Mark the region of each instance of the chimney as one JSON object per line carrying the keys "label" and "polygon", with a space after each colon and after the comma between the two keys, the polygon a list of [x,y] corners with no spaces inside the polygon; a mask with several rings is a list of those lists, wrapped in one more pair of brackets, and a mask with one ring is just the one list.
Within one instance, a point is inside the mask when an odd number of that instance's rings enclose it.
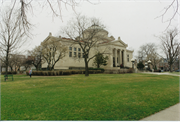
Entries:
{"label": "chimney", "polygon": [[53,33],[49,32],[49,36],[52,36],[52,34]]}

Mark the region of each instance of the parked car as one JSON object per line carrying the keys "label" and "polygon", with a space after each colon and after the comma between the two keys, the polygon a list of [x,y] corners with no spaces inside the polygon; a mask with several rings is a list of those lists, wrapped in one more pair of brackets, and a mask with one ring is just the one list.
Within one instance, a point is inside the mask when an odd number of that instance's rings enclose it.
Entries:
{"label": "parked car", "polygon": [[179,69],[175,71],[175,72],[179,72]]}

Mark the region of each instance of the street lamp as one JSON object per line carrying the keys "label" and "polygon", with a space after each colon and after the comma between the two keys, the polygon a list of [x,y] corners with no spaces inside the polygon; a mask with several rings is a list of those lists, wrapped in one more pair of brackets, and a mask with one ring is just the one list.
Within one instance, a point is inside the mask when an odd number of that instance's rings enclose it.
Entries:
{"label": "street lamp", "polygon": [[134,64],[135,60],[133,58],[131,59],[132,65],[133,70],[134,68]]}

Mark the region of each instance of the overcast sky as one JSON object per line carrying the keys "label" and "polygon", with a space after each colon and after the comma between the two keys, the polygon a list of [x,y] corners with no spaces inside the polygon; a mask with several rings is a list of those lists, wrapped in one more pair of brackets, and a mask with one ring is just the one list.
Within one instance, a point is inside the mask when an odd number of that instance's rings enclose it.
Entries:
{"label": "overcast sky", "polygon": [[[153,42],[160,45],[160,41],[156,36],[160,35],[164,32],[167,27],[169,23],[165,22],[163,23],[161,18],[156,18],[164,13],[164,8],[168,6],[172,0],[154,0],[144,1],[146,0],[141,1],[123,0],[125,1],[119,0],[100,0],[100,2],[97,0],[93,0],[96,5],[86,2],[82,2],[75,8],[75,12],[69,6],[66,10],[62,4],[62,19],[55,17],[53,19],[50,9],[46,8],[42,9],[38,7],[34,8],[33,17],[30,18],[35,27],[33,31],[34,37],[30,40],[28,45],[28,49],[31,49],[39,45],[47,37],[50,31],[54,36],[61,35],[58,33],[61,27],[67,25],[67,21],[69,21],[76,13],[80,13],[89,17],[96,17],[100,19],[106,26],[110,36],[114,36],[116,40],[120,36],[121,40],[127,44],[129,49],[134,49],[135,55],[139,47],[143,44]],[[165,21],[172,16],[174,10],[170,9],[166,14],[164,20]],[[178,16],[172,23],[172,26],[169,28],[172,28],[178,25]]]}

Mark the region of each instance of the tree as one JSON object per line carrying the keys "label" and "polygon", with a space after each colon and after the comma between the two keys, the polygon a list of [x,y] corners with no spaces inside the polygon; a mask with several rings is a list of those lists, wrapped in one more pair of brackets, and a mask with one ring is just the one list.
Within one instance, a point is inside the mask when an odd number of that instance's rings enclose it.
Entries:
{"label": "tree", "polygon": [[144,68],[144,64],[141,62],[140,61],[137,65],[138,70],[139,69],[143,69]]}
{"label": "tree", "polygon": [[62,29],[62,33],[64,33],[66,37],[70,38],[71,39],[73,44],[80,45],[78,46],[82,49],[84,57],[85,69],[85,76],[89,76],[88,64],[90,60],[94,58],[96,55],[95,53],[94,55],[92,54],[90,55],[91,48],[102,54],[105,54],[107,49],[108,49],[108,47],[107,45],[105,49],[101,48],[101,47],[104,43],[108,43],[106,39],[105,41],[106,31],[104,30],[105,26],[102,24],[101,24],[99,20],[95,18],[88,18],[85,16],[81,16],[80,14],[75,17],[75,19],[70,20],[67,26]]}
{"label": "tree", "polygon": [[42,48],[42,55],[44,59],[47,63],[48,64],[47,67],[49,70],[53,70],[55,65],[58,61],[66,56],[67,51],[67,47],[66,45],[62,45],[59,39],[58,41],[56,38],[52,37],[50,40],[42,42],[41,44]]}
{"label": "tree", "polygon": [[22,63],[23,64],[21,65],[25,67],[25,71],[26,70],[31,67],[32,63],[32,59],[30,58],[25,58]]}
{"label": "tree", "polygon": [[[167,30],[170,26],[172,21],[175,17],[175,16],[180,14],[178,13],[179,7],[179,0],[172,0],[172,1],[168,6],[164,8],[164,11],[162,15],[158,17],[161,17],[162,18],[162,22],[164,22],[164,21],[169,23],[166,29]],[[174,11],[171,17],[166,20],[164,20],[164,17],[169,10],[170,12],[170,9],[173,9]]]}
{"label": "tree", "polygon": [[151,60],[151,63],[154,69],[156,68],[154,67],[158,67],[156,65],[162,60],[162,56],[160,56],[157,52],[157,46],[153,43],[148,43],[146,44],[145,44],[141,46],[140,47],[139,51],[138,52],[138,56],[136,56],[140,63],[141,62]]}
{"label": "tree", "polygon": [[42,49],[43,48],[41,45],[36,47],[32,50],[27,52],[29,53],[29,54],[32,58],[32,63],[36,68],[36,70],[40,70],[42,62],[43,63],[45,63],[43,59],[43,55],[41,54],[43,54]]}
{"label": "tree", "polygon": [[180,43],[178,41],[178,30],[179,29],[175,28],[171,30],[169,30],[161,36],[160,35],[161,44],[161,48],[165,55],[168,61],[168,63],[170,67],[170,71],[172,72],[172,67],[173,63],[177,60],[175,59],[178,59],[180,51]]}
{"label": "tree", "polygon": [[[32,26],[28,19],[27,14],[28,12],[32,12],[33,14],[33,10],[34,6],[31,4],[35,1],[36,2],[38,1],[33,0],[12,0],[14,1],[10,3],[12,6],[12,10],[13,10],[15,5],[18,4],[18,9],[21,14],[20,15],[21,22],[22,22],[24,27],[24,31],[28,34],[29,31]],[[76,0],[59,0],[53,1],[49,0],[45,0],[42,2],[38,2],[39,8],[43,8],[45,6],[49,7],[51,10],[53,16],[58,16],[62,18],[62,5],[66,5],[65,6],[67,10],[67,6],[70,6],[75,12],[75,7],[82,1]],[[165,22],[169,22],[169,23],[166,29],[171,25],[171,21],[175,18],[176,15],[178,15],[179,5],[179,0],[172,0],[172,1],[168,6],[164,7],[164,10],[162,15],[157,17],[157,18],[161,17],[162,18],[162,22],[167,21]],[[164,17],[168,11],[170,11],[172,8],[174,11],[174,12],[170,18],[167,19],[169,20],[164,20]],[[94,4],[93,2],[95,1],[87,0],[86,1],[92,4]],[[6,0],[0,0],[1,3]],[[96,1],[99,3],[100,3],[99,0]],[[0,6],[1,9],[3,7],[1,6]],[[20,2],[17,2],[18,1]]]}
{"label": "tree", "polygon": [[[73,10],[75,13],[75,7],[82,1],[76,0],[58,0],[54,1],[50,0],[39,1],[33,0],[14,0],[10,2],[9,6],[11,6],[11,8],[10,8],[12,12],[16,12],[20,13],[18,17],[19,17],[19,21],[23,27],[24,28],[22,28],[26,35],[29,36],[31,35],[30,31],[33,26],[30,21],[27,15],[33,14],[34,4],[40,8],[42,8],[43,9],[45,7],[51,8],[50,9],[52,13],[52,17],[61,17],[62,20],[62,6],[63,4],[66,8],[66,10],[69,5]],[[5,0],[0,0],[1,6],[0,5],[0,10],[1,12],[1,8],[6,8],[3,5],[3,4]],[[88,0],[85,0],[88,2],[92,4],[94,4]],[[16,7],[17,9],[17,10],[15,9]]]}
{"label": "tree", "polygon": [[11,9],[8,9],[5,11],[6,12],[1,14],[0,29],[0,45],[2,53],[6,58],[5,60],[6,70],[6,75],[7,73],[7,72],[9,64],[9,54],[13,54],[13,52],[19,48],[24,44],[26,40],[25,33],[23,30],[23,27],[20,21],[19,15],[18,11],[17,13],[12,11]]}
{"label": "tree", "polygon": [[94,62],[92,63],[96,64],[94,65],[98,67],[96,68],[100,68],[101,64],[102,65],[106,66],[107,64],[108,56],[103,56],[103,54],[98,52],[95,56]]}

